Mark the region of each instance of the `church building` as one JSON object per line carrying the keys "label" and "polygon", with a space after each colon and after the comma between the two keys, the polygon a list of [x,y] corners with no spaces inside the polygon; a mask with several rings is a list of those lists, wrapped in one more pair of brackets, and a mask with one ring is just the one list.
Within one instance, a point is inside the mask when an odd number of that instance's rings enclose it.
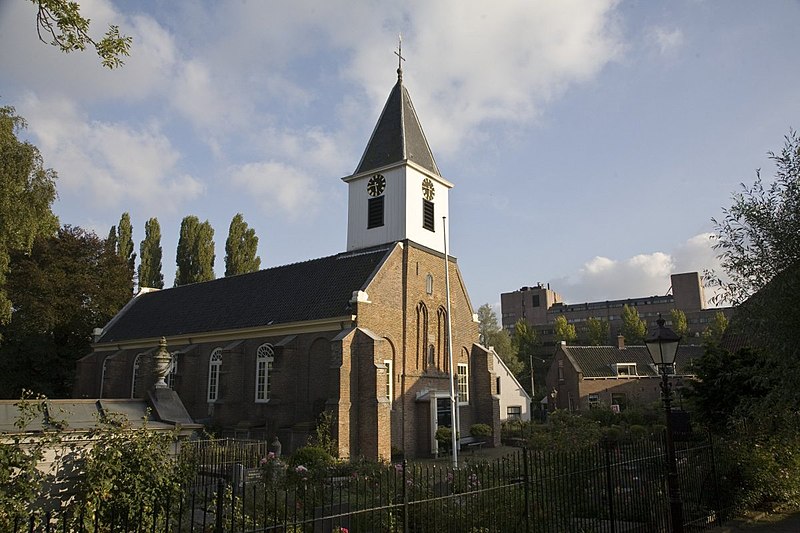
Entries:
{"label": "church building", "polygon": [[[303,444],[323,412],[329,413],[340,457],[390,458],[392,454],[410,457],[428,456],[437,451],[436,431],[439,426],[452,427],[448,346],[451,341],[457,382],[459,434],[467,436],[472,424],[483,423],[493,427],[495,444],[500,442],[499,403],[493,357],[478,341],[478,324],[455,258],[446,256],[443,217],[448,217],[448,196],[453,184],[441,176],[398,68],[398,77],[355,172],[343,179],[349,189],[347,250],[337,255],[164,290],[142,289],[98,334],[91,353],[79,361],[75,391],[77,397],[114,398],[144,398],[153,381],[149,360],[163,335],[174,358],[168,381],[194,420],[215,429],[244,432],[270,439],[277,435],[288,453]],[[451,295],[448,315],[445,267],[448,273]],[[448,317],[453,327],[448,336]]]}

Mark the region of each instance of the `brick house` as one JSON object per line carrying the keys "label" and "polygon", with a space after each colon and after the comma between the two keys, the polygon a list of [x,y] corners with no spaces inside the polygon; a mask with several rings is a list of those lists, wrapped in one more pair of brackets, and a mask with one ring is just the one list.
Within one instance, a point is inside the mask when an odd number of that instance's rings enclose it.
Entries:
{"label": "brick house", "polygon": [[347,252],[227,278],[162,290],[142,290],[101,331],[90,354],[79,361],[75,396],[112,398],[141,397],[149,386],[148,358],[164,335],[175,362],[169,381],[194,419],[219,429],[268,438],[277,435],[288,452],[302,445],[322,412],[331,413],[340,456],[388,459],[393,452],[414,458],[436,452],[436,427],[451,426],[445,270],[447,264],[451,293],[452,350],[457,377],[460,429],[465,436],[474,422],[490,424],[499,443],[499,402],[491,352],[478,344],[478,323],[455,259],[446,257],[441,216],[448,216],[448,195],[452,184],[441,176],[398,70],[399,74],[355,173],[342,179],[349,187]]}
{"label": "brick house", "polygon": [[[562,343],[558,345],[546,378],[548,410],[567,409],[571,411],[599,408],[622,410],[632,405],[649,405],[661,399],[661,377],[652,362],[645,346],[625,346],[624,339],[620,337],[617,346],[570,346]],[[680,400],[682,388],[687,380],[695,379],[691,369],[691,362],[703,355],[704,349],[701,345],[680,345],[676,356],[675,373],[671,378],[676,397]]]}

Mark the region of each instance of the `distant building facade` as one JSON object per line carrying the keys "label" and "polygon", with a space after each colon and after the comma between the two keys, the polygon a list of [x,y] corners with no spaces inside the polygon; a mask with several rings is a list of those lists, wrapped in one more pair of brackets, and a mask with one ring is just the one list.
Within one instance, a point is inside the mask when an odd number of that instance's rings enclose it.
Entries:
{"label": "distant building facade", "polygon": [[495,384],[495,390],[499,401],[500,421],[514,420],[529,421],[531,418],[530,405],[531,407],[531,398],[517,379],[493,348],[489,348],[493,358],[493,366],[496,383]]}
{"label": "distant building facade", "polygon": [[[662,379],[644,346],[626,346],[621,338],[617,346],[569,346],[559,343],[547,374],[546,383],[548,410],[561,409],[572,411],[600,408],[622,411],[631,406],[645,406],[659,401],[661,397],[660,383]],[[679,403],[682,396],[682,389],[688,381],[694,379],[691,369],[692,361],[702,356],[704,349],[701,345],[680,345],[676,356],[675,373],[670,377]]]}
{"label": "distant building facade", "polygon": [[636,308],[641,318],[646,321],[648,328],[654,325],[660,313],[671,326],[670,311],[675,308],[683,311],[687,318],[690,336],[699,336],[719,310],[729,317],[732,311],[728,308],[707,308],[701,276],[696,272],[671,274],[671,294],[665,295],[569,304],[563,302],[562,297],[548,286],[538,284],[532,287],[523,287],[516,291],[501,294],[502,327],[512,333],[515,323],[520,319],[524,320],[536,329],[545,346],[555,346],[552,326],[557,316],[564,316],[568,322],[575,325],[579,340],[586,336],[586,320],[592,317],[608,321],[610,327],[609,344],[619,333],[622,324],[621,313],[625,305]]}

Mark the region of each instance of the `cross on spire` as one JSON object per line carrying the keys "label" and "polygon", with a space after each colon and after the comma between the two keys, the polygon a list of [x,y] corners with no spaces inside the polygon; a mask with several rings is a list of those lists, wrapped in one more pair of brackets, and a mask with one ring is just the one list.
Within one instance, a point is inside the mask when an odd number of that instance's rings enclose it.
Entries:
{"label": "cross on spire", "polygon": [[397,71],[398,77],[398,81],[402,81],[402,61],[406,60],[402,55],[402,35],[398,33],[398,50],[393,53],[398,56],[398,67]]}

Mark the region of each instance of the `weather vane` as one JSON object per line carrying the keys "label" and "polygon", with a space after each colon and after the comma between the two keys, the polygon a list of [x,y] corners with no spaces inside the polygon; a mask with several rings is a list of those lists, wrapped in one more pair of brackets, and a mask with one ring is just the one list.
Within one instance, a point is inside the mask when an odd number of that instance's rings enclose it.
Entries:
{"label": "weather vane", "polygon": [[399,81],[402,81],[402,61],[405,61],[405,59],[402,55],[402,35],[398,33],[398,50],[393,53],[398,56],[398,67],[397,72]]}

